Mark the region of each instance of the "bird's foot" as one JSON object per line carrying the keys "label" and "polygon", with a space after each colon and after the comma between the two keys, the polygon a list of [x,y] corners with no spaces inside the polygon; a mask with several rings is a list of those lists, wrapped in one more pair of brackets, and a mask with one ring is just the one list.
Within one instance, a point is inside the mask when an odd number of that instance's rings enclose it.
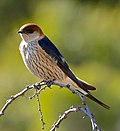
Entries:
{"label": "bird's foot", "polygon": [[50,80],[46,81],[43,81],[47,83],[45,84],[50,88],[54,81],[55,80]]}

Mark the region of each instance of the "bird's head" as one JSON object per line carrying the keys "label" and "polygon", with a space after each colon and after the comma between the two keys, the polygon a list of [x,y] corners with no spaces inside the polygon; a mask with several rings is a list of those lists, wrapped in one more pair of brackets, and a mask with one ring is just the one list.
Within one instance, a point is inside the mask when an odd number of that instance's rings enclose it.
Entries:
{"label": "bird's head", "polygon": [[30,42],[39,38],[40,39],[41,39],[45,36],[44,35],[42,31],[38,25],[33,23],[29,23],[24,25],[19,29],[19,31],[18,32],[23,40],[27,42]]}

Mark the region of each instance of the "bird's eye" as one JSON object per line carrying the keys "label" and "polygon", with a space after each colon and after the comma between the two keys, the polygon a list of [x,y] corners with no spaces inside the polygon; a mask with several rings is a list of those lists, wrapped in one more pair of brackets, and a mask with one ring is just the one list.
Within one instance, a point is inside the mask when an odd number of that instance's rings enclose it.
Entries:
{"label": "bird's eye", "polygon": [[29,33],[33,33],[35,31],[32,29],[26,29],[26,32]]}

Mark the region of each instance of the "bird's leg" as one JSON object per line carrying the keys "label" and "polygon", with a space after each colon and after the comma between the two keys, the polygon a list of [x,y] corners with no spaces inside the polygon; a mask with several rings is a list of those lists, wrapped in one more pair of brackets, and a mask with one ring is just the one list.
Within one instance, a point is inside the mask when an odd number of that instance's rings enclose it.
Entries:
{"label": "bird's leg", "polygon": [[46,80],[44,81],[49,88],[50,88],[53,83],[55,80],[55,79],[51,80]]}
{"label": "bird's leg", "polygon": [[68,88],[70,88],[70,85],[68,84],[65,86]]}

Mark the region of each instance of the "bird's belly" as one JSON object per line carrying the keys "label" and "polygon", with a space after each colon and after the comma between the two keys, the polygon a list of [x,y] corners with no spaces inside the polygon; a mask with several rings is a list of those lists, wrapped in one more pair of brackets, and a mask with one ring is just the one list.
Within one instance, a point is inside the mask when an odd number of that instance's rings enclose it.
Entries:
{"label": "bird's belly", "polygon": [[65,74],[63,72],[57,65],[48,55],[49,54],[44,53],[46,52],[40,48],[39,47],[36,51],[34,48],[34,51],[28,52],[26,54],[25,53],[23,57],[24,57],[23,59],[26,66],[30,71],[32,73],[38,77],[43,80],[56,80],[60,81],[64,80]]}

